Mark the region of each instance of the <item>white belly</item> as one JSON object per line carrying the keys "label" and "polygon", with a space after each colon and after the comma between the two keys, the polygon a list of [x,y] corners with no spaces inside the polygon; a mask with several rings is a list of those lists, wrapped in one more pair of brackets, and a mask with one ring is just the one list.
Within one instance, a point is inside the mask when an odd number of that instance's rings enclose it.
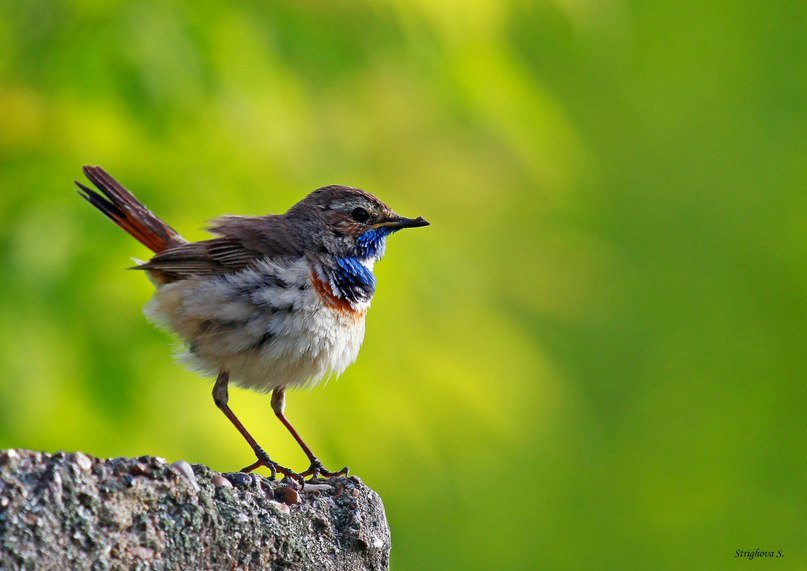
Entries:
{"label": "white belly", "polygon": [[186,344],[179,358],[193,369],[209,376],[215,376],[222,370],[229,371],[231,380],[241,386],[264,392],[283,386],[313,385],[331,374],[339,375],[356,359],[364,336],[366,306],[354,312],[339,311],[327,305],[310,284],[311,269],[307,262],[301,261],[290,266],[262,261],[257,268],[226,276],[188,279],[160,286],[146,309],[147,317],[177,334]]}

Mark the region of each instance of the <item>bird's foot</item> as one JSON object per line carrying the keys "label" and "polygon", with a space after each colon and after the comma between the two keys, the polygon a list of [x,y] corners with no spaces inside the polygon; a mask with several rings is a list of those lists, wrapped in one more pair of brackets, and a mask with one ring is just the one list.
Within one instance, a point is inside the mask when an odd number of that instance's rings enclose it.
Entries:
{"label": "bird's foot", "polygon": [[270,471],[270,480],[276,479],[278,473],[286,477],[297,481],[302,484],[304,483],[304,476],[273,461],[263,449],[259,448],[256,452],[257,461],[252,464],[243,468],[241,472],[247,473],[251,472],[260,467],[267,467]]}
{"label": "bird's foot", "polygon": [[315,458],[311,463],[308,469],[300,474],[303,478],[310,476],[312,480],[320,477],[327,478],[347,476],[349,469],[348,467],[343,467],[340,471],[332,472],[324,468],[321,462]]}

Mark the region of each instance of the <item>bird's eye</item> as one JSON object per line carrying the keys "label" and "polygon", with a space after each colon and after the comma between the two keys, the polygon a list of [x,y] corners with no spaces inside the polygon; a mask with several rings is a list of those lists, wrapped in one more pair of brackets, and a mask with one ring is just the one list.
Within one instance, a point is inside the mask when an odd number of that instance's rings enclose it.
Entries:
{"label": "bird's eye", "polygon": [[369,218],[369,214],[366,209],[361,207],[357,207],[352,210],[351,215],[354,220],[361,223],[366,222]]}

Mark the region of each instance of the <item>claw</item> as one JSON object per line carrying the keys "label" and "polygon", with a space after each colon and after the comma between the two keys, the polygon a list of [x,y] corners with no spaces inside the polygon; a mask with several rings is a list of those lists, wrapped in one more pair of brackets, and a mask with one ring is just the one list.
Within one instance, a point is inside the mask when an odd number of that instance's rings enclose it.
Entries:
{"label": "claw", "polygon": [[324,468],[322,464],[318,459],[314,459],[308,469],[300,474],[303,478],[311,476],[311,481],[320,477],[327,478],[346,476],[349,471],[349,467],[344,467],[340,470],[335,472],[330,471]]}
{"label": "claw", "polygon": [[257,461],[252,464],[242,469],[241,472],[249,473],[260,467],[267,467],[270,471],[270,480],[275,480],[278,473],[304,484],[304,477],[290,469],[283,466],[273,461],[263,449],[258,449],[256,452]]}

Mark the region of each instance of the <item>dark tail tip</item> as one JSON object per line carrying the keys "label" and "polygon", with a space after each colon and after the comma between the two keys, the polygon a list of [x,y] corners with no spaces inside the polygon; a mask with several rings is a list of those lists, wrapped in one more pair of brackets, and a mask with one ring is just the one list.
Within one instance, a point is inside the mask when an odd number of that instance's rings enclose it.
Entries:
{"label": "dark tail tip", "polygon": [[141,243],[155,252],[160,252],[174,245],[185,243],[184,239],[174,230],[151,212],[129,191],[103,169],[98,166],[84,165],[82,170],[86,177],[97,188],[98,192],[76,181],[79,195],[91,204]]}

